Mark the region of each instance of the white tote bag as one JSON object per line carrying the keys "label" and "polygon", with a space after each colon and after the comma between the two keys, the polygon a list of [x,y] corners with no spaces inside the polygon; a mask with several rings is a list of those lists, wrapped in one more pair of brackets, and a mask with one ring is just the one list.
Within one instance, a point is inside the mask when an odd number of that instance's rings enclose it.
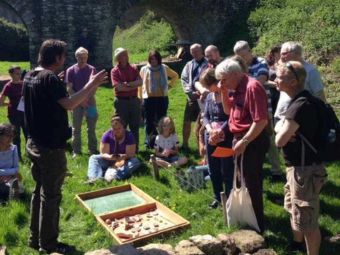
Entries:
{"label": "white tote bag", "polygon": [[233,183],[233,187],[226,203],[226,212],[228,225],[229,227],[233,225],[249,226],[254,229],[260,232],[258,224],[254,211],[249,193],[244,181],[243,172],[243,154],[241,157],[240,171],[241,169],[241,187],[237,189],[236,179],[237,181],[237,157],[235,157],[235,163]]}

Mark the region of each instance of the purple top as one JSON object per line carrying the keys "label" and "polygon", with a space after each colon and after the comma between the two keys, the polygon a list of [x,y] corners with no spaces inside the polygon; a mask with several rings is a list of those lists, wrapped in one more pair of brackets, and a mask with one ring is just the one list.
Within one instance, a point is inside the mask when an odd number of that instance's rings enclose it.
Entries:
{"label": "purple top", "polygon": [[22,114],[22,112],[18,111],[17,108],[22,95],[22,90],[23,86],[22,82],[15,84],[11,81],[9,81],[4,87],[2,92],[1,93],[9,98],[8,112],[8,116],[19,115],[17,114]]}
{"label": "purple top", "polygon": [[65,79],[66,83],[72,83],[73,85],[73,90],[76,92],[82,89],[86,84],[89,80],[89,79],[93,69],[96,73],[96,70],[94,66],[88,65],[81,69],[78,66],[78,64],[75,64],[67,69]]}
{"label": "purple top", "polygon": [[125,139],[119,144],[117,149],[115,151],[116,143],[116,142],[112,132],[113,132],[112,129],[110,129],[103,134],[101,142],[104,143],[109,144],[110,146],[110,154],[125,154],[126,152],[126,146],[136,144],[135,139],[131,131],[125,131]]}

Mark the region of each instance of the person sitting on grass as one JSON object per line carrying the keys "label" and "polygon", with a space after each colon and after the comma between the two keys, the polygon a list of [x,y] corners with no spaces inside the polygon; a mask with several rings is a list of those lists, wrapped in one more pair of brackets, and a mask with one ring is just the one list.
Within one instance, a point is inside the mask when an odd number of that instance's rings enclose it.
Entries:
{"label": "person sitting on grass", "polygon": [[0,201],[3,202],[14,198],[18,198],[19,194],[19,180],[22,178],[19,174],[19,158],[17,149],[17,145],[12,144],[14,135],[14,127],[9,124],[0,124]]}
{"label": "person sitting on grass", "polygon": [[120,180],[128,178],[141,164],[139,160],[135,157],[136,151],[136,141],[131,131],[126,130],[126,124],[118,115],[114,115],[111,120],[111,124],[112,128],[104,133],[100,145],[100,155],[93,155],[89,158],[88,175],[88,179],[87,183],[91,184],[95,182],[96,180],[104,178],[109,182],[115,179]]}
{"label": "person sitting on grass", "polygon": [[[0,106],[7,106],[8,120],[14,127],[15,132],[14,133],[13,142],[17,147],[19,157],[21,160],[21,145],[20,130],[22,130],[24,135],[25,139],[27,139],[27,135],[26,128],[24,122],[24,112],[18,109],[19,104],[22,97],[22,92],[23,84],[21,78],[22,72],[20,66],[13,66],[8,70],[11,80],[7,83],[5,85],[0,93]],[[6,97],[8,97],[9,103],[5,102]]]}
{"label": "person sitting on grass", "polygon": [[155,143],[155,154],[156,155],[152,154],[150,159],[154,167],[158,166],[166,168],[175,167],[179,167],[186,164],[188,160],[185,156],[179,156],[179,143],[178,138],[176,134],[173,120],[169,117],[163,117],[159,122],[158,128],[159,133],[156,138]]}

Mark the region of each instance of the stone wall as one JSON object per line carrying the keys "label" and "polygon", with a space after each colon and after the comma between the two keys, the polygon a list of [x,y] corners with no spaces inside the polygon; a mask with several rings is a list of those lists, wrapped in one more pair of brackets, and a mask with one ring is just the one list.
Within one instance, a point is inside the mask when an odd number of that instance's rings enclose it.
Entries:
{"label": "stone wall", "polygon": [[35,65],[40,44],[44,40],[50,38],[56,38],[64,40],[68,43],[68,53],[67,64],[74,63],[74,52],[80,37],[84,34],[87,42],[92,46],[89,60],[99,68],[104,67],[108,68],[112,66],[112,39],[116,26],[127,11],[135,6],[140,6],[154,11],[157,15],[165,18],[173,27],[178,39],[186,39],[204,44],[215,43],[217,38],[227,31],[231,21],[237,19],[238,15],[249,11],[249,8],[253,7],[257,0],[179,0],[175,1],[161,0],[99,0],[95,1],[89,0],[61,0],[57,1],[49,0],[0,0],[2,2],[11,6],[21,18],[25,24],[29,33],[30,51],[30,59],[33,65]]}

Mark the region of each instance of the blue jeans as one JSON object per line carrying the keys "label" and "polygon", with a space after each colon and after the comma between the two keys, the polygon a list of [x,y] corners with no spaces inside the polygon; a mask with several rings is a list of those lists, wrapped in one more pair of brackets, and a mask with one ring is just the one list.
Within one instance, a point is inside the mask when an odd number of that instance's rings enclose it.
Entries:
{"label": "blue jeans", "polygon": [[233,157],[223,158],[212,157],[211,155],[215,150],[217,146],[232,148],[232,143],[233,135],[229,131],[226,135],[225,140],[221,142],[215,146],[213,146],[208,143],[209,135],[205,132],[205,140],[208,162],[210,176],[212,183],[213,188],[214,196],[217,201],[221,201],[220,193],[223,191],[223,184],[224,186],[224,191],[227,197],[228,197],[232,188],[233,179],[234,165]]}
{"label": "blue jeans", "polygon": [[[103,176],[105,172],[113,163],[113,161],[109,161],[105,159],[102,158],[102,155],[93,155],[89,158],[88,173],[88,177],[89,179],[96,178],[103,178]],[[132,175],[133,172],[141,165],[140,161],[136,158],[130,158],[130,159],[126,161],[125,165],[117,169],[116,179],[125,179]]]}
{"label": "blue jeans", "polygon": [[25,138],[27,141],[27,132],[24,121],[24,113],[22,112],[16,113],[18,114],[8,116],[8,118],[11,124],[14,126],[15,130],[13,141],[14,144],[17,145],[18,153],[20,160],[21,158],[21,146],[20,129],[22,129]]}

